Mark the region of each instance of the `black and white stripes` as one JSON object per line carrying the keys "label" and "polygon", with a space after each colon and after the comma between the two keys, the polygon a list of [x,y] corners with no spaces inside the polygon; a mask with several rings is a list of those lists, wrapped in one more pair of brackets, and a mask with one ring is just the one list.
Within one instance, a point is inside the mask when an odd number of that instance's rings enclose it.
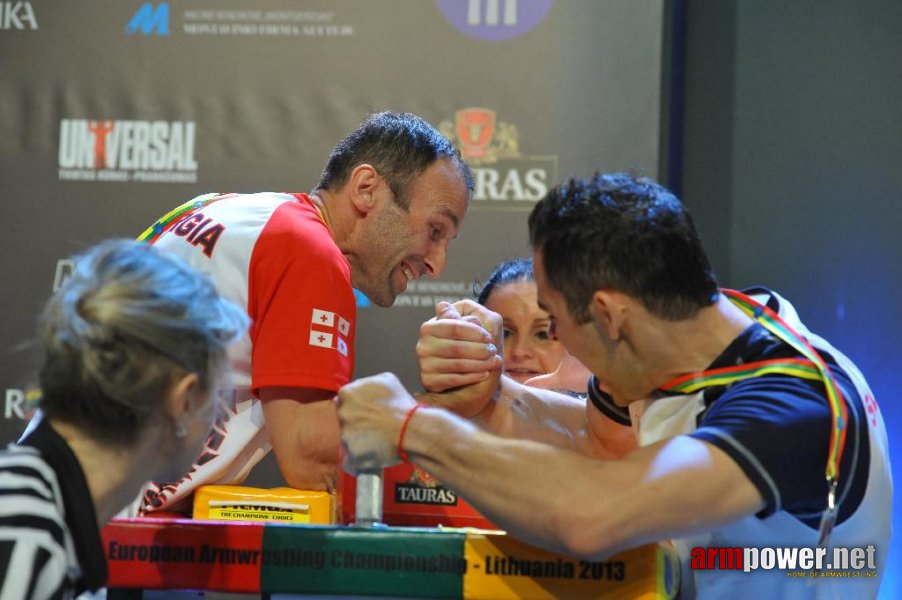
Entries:
{"label": "black and white stripes", "polygon": [[35,448],[11,445],[0,453],[0,570],[0,600],[68,598],[80,573],[75,557],[72,537],[66,524],[59,483],[55,472]]}

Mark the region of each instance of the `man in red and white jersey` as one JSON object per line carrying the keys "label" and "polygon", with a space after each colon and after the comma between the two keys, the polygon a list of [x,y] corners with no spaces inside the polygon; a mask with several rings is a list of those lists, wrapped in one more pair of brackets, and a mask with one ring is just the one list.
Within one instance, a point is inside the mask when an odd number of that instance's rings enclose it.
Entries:
{"label": "man in red and white jersey", "polygon": [[339,451],[339,428],[332,397],[353,373],[356,312],[354,287],[379,306],[390,306],[411,280],[422,276],[438,277],[444,271],[448,244],[457,234],[467,210],[473,187],[472,172],[452,144],[427,122],[411,113],[375,113],[333,149],[317,187],[310,193],[209,194],[196,198],[168,213],[140,238],[180,257],[210,276],[222,295],[246,307],[252,323],[245,337],[231,349],[234,395],[223,400],[223,411],[192,471],[179,481],[152,483],[141,501],[140,512],[183,509],[198,485],[240,483],[263,456],[272,448],[287,485],[300,489],[331,490],[336,482]]}

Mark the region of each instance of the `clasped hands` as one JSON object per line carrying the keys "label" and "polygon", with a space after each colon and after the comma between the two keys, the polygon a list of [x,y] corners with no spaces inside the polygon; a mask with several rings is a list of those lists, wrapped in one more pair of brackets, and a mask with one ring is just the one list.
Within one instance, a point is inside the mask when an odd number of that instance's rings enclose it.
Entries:
{"label": "clasped hands", "polygon": [[399,463],[401,429],[417,403],[444,408],[466,418],[472,418],[486,409],[498,390],[502,364],[501,350],[503,346],[501,317],[473,301],[463,300],[456,303],[441,302],[436,305],[436,316],[422,325],[416,349],[421,382],[426,392],[413,397],[393,373],[384,373],[356,380],[342,387],[337,394],[338,411],[344,452],[344,469],[353,474]]}

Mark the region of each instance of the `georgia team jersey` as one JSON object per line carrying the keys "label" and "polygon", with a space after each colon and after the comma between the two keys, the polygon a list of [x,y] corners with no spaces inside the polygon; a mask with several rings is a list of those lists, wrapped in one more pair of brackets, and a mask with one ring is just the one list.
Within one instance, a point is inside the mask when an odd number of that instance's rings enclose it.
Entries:
{"label": "georgia team jersey", "polygon": [[244,337],[230,347],[233,396],[222,400],[223,409],[192,471],[178,482],[154,484],[144,496],[143,510],[173,509],[199,485],[239,483],[270,449],[257,390],[267,387],[314,388],[335,391],[350,380],[353,371],[356,307],[348,261],[336,245],[317,208],[307,194],[254,193],[201,196],[170,213],[141,237],[164,251],[178,255],[197,270],[210,276],[222,295],[246,308],[252,324]]}

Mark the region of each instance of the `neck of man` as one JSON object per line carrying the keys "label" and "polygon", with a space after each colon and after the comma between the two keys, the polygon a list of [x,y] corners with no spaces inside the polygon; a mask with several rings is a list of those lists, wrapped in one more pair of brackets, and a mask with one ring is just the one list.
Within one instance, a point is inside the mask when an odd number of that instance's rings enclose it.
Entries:
{"label": "neck of man", "polygon": [[326,190],[322,189],[318,189],[308,194],[323,221],[333,238],[337,240],[336,232],[329,206],[329,201],[330,193]]}
{"label": "neck of man", "polygon": [[669,321],[653,318],[637,343],[641,344],[637,354],[646,358],[643,362],[651,384],[655,390],[677,377],[707,369],[746,328],[754,321],[724,296],[719,294],[717,301],[712,305],[704,308],[691,318],[678,321]]}
{"label": "neck of man", "polygon": [[347,260],[351,270],[351,282],[354,287],[359,287],[358,274],[362,271],[361,254],[366,248],[367,239],[361,237],[362,221],[365,215],[355,212],[354,204],[348,199],[342,195],[342,189],[334,193],[324,189],[319,189],[309,195],[318,210],[336,245]]}

